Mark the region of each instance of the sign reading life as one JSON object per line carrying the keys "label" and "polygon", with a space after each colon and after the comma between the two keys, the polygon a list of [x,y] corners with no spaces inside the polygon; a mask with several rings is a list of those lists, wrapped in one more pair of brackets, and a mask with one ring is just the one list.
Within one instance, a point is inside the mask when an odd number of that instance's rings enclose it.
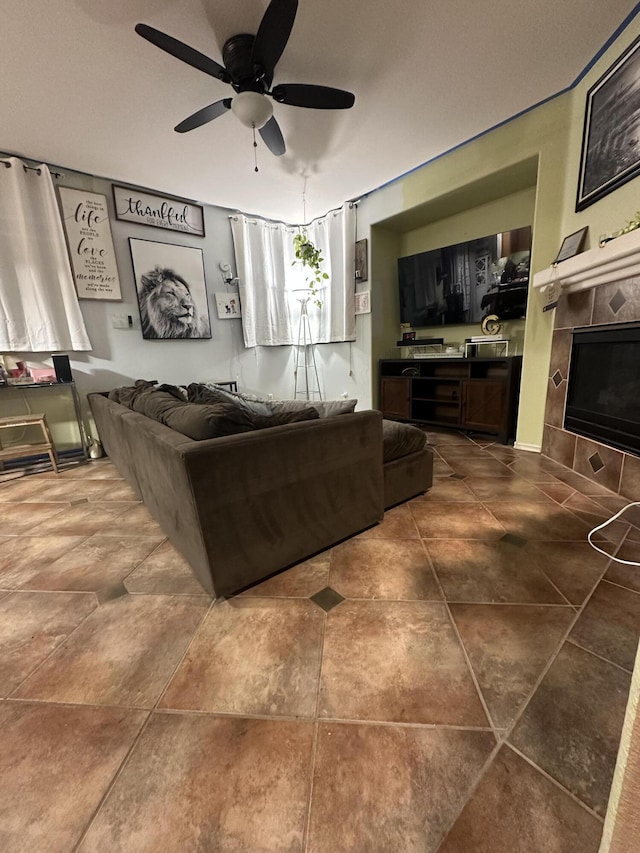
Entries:
{"label": "sign reading life", "polygon": [[108,214],[106,196],[74,189],[61,187],[59,190],[72,268],[78,297],[88,299],[121,300],[120,285]]}

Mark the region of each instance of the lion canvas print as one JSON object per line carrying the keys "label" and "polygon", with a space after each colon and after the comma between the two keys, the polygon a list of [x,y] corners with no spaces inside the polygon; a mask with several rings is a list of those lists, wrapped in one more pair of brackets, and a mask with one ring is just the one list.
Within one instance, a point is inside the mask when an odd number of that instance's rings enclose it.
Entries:
{"label": "lion canvas print", "polygon": [[202,249],[135,238],[129,238],[136,289],[141,320],[142,337],[148,340],[203,339],[211,338],[211,327],[204,272]]}

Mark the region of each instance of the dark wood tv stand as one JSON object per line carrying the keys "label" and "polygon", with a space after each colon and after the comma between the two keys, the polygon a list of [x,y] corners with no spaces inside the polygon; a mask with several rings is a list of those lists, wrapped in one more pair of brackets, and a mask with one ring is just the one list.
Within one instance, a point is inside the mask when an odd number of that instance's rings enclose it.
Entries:
{"label": "dark wood tv stand", "polygon": [[456,358],[436,357],[417,359],[380,359],[380,406],[385,418],[409,421],[495,435],[500,442],[506,444],[514,438],[519,394],[522,356],[498,358]]}

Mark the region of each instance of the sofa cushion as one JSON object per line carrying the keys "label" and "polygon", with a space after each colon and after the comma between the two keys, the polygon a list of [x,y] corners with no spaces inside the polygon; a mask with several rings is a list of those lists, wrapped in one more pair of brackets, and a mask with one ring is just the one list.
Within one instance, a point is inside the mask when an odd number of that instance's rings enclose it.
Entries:
{"label": "sofa cushion", "polygon": [[326,418],[341,414],[351,413],[355,411],[355,407],[357,403],[356,399],[348,400],[317,401],[295,400],[288,400],[270,401],[268,404],[273,413],[297,411],[305,408],[312,405],[318,412],[320,418]]}
{"label": "sofa cushion", "polygon": [[253,395],[230,391],[220,386],[211,383],[195,384],[189,386],[189,399],[195,402],[206,402],[207,392],[217,395],[216,398],[223,397],[233,399],[239,404],[258,414],[265,414],[298,411],[311,407],[316,409],[320,418],[332,417],[336,415],[354,412],[357,404],[357,399],[323,401],[289,399],[285,400],[267,400]]}
{"label": "sofa cushion", "polygon": [[427,439],[426,435],[420,428],[407,424],[383,419],[383,459],[385,463],[424,449]]}

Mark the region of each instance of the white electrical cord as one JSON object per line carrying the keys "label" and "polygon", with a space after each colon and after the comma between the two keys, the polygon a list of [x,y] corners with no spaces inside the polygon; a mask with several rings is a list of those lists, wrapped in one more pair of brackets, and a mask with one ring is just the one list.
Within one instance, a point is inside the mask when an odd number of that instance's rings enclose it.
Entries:
{"label": "white electrical cord", "polygon": [[639,562],[624,560],[611,555],[594,544],[591,538],[597,531],[601,530],[617,519],[628,509],[634,506],[640,506],[640,502],[634,502],[630,503],[609,519],[590,531],[587,538],[590,546],[600,553],[619,563],[632,566],[640,566]]}

